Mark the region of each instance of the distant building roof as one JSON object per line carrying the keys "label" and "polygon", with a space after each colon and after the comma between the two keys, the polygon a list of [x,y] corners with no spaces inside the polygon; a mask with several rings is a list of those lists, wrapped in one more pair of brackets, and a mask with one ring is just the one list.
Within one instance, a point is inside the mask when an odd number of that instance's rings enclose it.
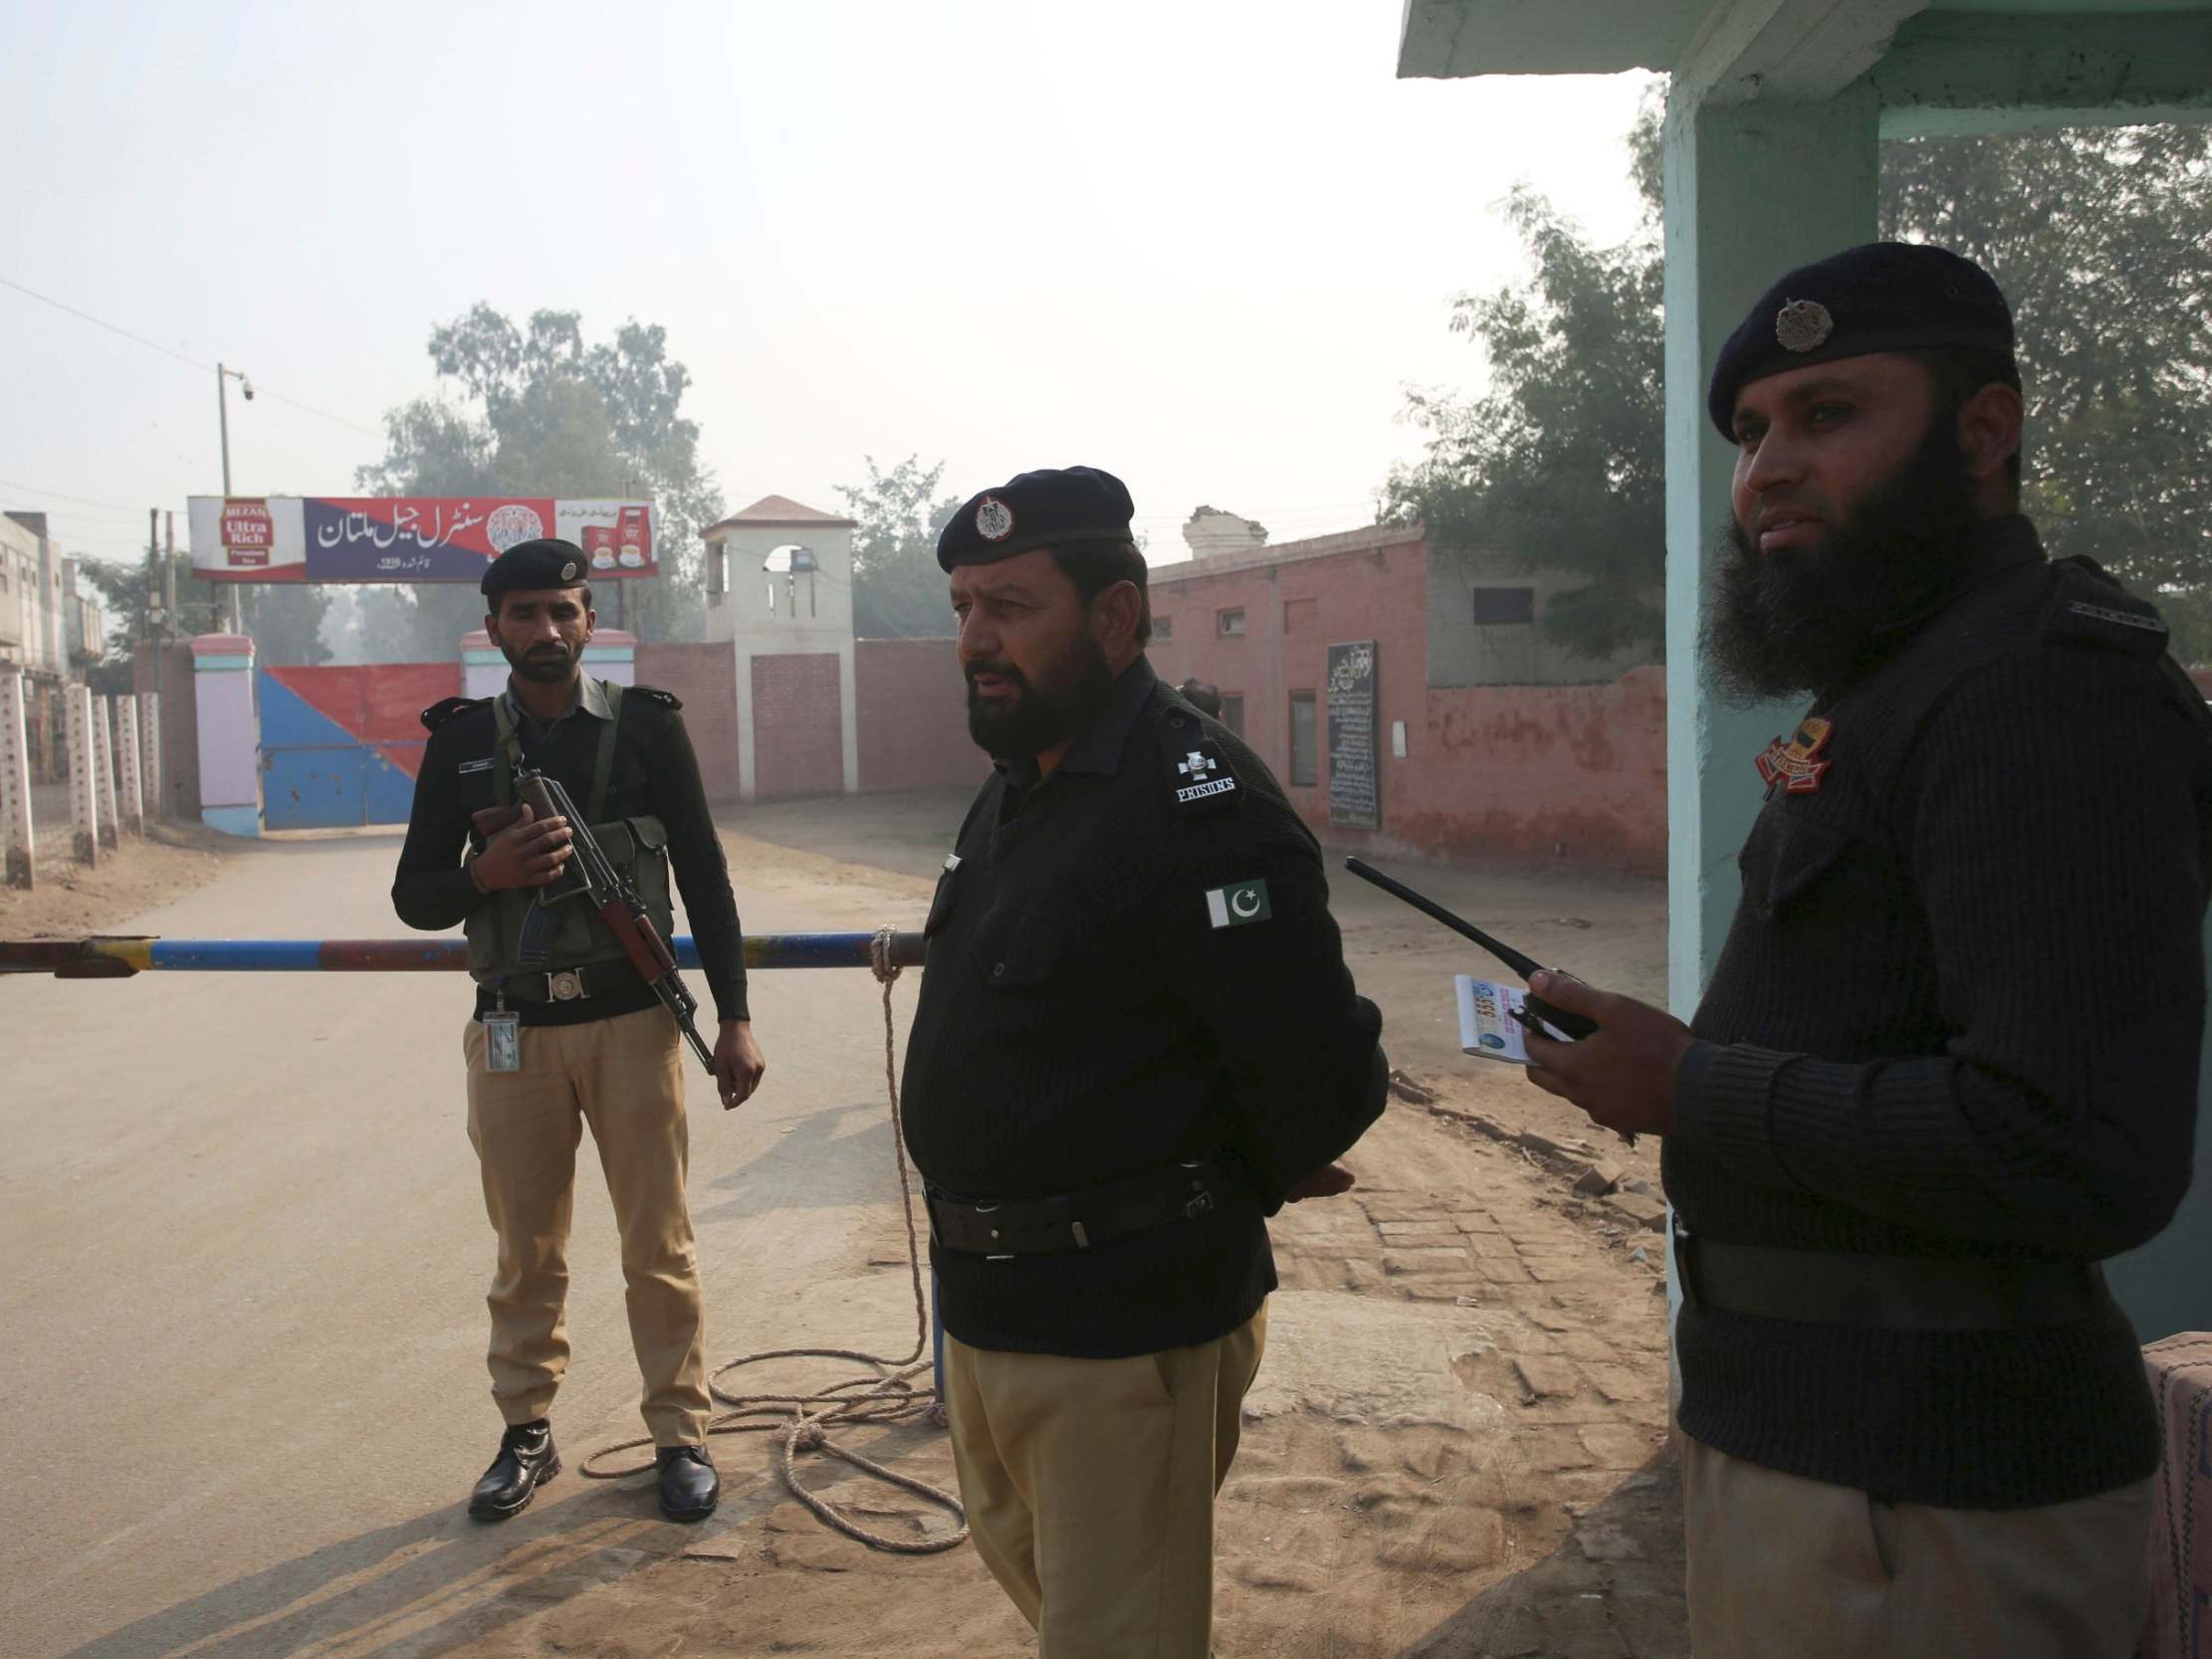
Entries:
{"label": "distant building roof", "polygon": [[717,533],[736,526],[830,525],[852,526],[857,522],[849,518],[820,512],[779,495],[768,495],[702,532],[705,539],[718,539]]}
{"label": "distant building roof", "polygon": [[1343,554],[1377,550],[1383,547],[1421,541],[1428,531],[1422,522],[1403,524],[1381,524],[1255,548],[1248,552],[1188,559],[1150,565],[1147,576],[1148,586],[1155,587],[1257,568]]}

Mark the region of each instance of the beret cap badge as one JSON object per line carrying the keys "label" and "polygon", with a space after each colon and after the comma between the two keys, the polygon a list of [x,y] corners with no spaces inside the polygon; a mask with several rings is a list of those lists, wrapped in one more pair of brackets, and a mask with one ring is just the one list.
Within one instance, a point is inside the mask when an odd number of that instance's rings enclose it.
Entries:
{"label": "beret cap badge", "polygon": [[1828,309],[1817,301],[1797,300],[1784,304],[1775,316],[1775,335],[1778,343],[1786,349],[1796,352],[1811,351],[1826,342],[1834,331],[1834,320]]}
{"label": "beret cap badge", "polygon": [[578,572],[578,567],[573,561],[564,562],[561,568],[561,580],[565,582],[574,579]]}
{"label": "beret cap badge", "polygon": [[975,525],[978,534],[988,541],[1000,541],[1010,535],[1014,527],[1014,517],[1010,509],[995,496],[987,495],[978,505],[975,515]]}

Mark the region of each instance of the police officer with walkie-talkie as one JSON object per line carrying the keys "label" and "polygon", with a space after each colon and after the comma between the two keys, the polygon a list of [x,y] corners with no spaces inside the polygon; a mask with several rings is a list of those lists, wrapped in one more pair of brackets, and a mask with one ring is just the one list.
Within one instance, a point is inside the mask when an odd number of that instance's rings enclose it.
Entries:
{"label": "police officer with walkie-talkie", "polygon": [[[579,663],[595,622],[581,549],[547,538],[508,548],[483,576],[487,631],[512,665],[508,689],[492,700],[449,699],[424,712],[427,741],[392,896],[399,919],[415,929],[465,928],[478,1004],[464,1032],[470,1127],[499,1257],[490,1295],[493,1395],[508,1425],[498,1455],[471,1495],[470,1514],[491,1522],[519,1513],[559,1467],[547,1416],[569,1356],[563,1322],[574,1149],[586,1123],[597,1145],[620,1233],[633,1347],[644,1382],[643,1415],[658,1450],[660,1508],[671,1520],[702,1520],[717,1504],[718,1480],[704,1441],[711,1407],[704,1363],[701,1294],[685,1191],[687,1136],[679,1023],[689,996],[652,982],[643,928],[665,942],[673,933],[670,874],[682,895],[721,1027],[710,1060],[725,1107],[743,1103],[766,1070],[750,1028],[739,920],[725,862],[674,695],[587,678]],[[589,882],[564,881],[581,828],[598,847]],[[530,799],[578,802],[583,825],[531,809]]]}
{"label": "police officer with walkie-talkie", "polygon": [[1719,683],[1742,698],[1812,698],[1797,729],[1739,760],[1766,800],[1741,854],[1742,900],[1693,1021],[1541,972],[1533,988],[1600,1027],[1579,1043],[1528,1042],[1534,1080],[1609,1125],[1663,1136],[1663,1180],[1678,1223],[1680,1414],[1691,1647],[1704,1659],[1814,1653],[1834,1659],[2119,1659],[2133,1652],[2148,1603],[2146,1555],[2161,1438],[2135,1336],[2099,1266],[2163,1229],[2189,1181],[2205,999],[2201,929],[2212,856],[2212,740],[2204,700],[2169,658],[2159,613],[2084,558],[2049,559],[2018,495],[2024,399],[2008,306],[1989,274],[1946,249],[1890,243],[1856,248],[1782,277],[1720,350],[1707,413],[1736,452],[1731,524],[1707,637]]}

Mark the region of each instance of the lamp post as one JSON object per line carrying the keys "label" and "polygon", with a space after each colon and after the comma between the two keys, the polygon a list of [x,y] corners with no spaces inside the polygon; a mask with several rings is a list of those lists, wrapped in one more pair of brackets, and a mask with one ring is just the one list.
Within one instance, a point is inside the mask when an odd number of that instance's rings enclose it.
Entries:
{"label": "lamp post", "polygon": [[[232,486],[228,440],[226,379],[235,378],[240,381],[244,399],[251,401],[254,395],[249,376],[242,371],[231,370],[218,361],[216,368],[218,380],[218,399],[223,493],[226,505],[231,494]],[[228,627],[232,633],[242,632],[242,608],[239,584],[231,582],[228,589],[227,600]]]}

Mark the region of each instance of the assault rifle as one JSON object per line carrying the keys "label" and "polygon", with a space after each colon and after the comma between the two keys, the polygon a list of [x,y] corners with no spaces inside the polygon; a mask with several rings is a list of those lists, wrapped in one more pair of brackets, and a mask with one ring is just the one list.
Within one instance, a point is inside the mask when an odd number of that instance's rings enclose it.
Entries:
{"label": "assault rifle", "polygon": [[[577,897],[590,906],[614,936],[643,981],[652,988],[711,1077],[715,1075],[713,1058],[696,1025],[697,1000],[679,976],[676,960],[667,941],[660,936],[634,887],[619,875],[558,780],[536,769],[523,769],[515,777],[515,794],[540,823],[555,816],[566,821],[572,853],[559,878],[536,894],[520,947],[522,961],[545,960],[553,919],[550,906]],[[520,820],[516,808],[491,808],[474,815],[478,832],[487,836]]]}

